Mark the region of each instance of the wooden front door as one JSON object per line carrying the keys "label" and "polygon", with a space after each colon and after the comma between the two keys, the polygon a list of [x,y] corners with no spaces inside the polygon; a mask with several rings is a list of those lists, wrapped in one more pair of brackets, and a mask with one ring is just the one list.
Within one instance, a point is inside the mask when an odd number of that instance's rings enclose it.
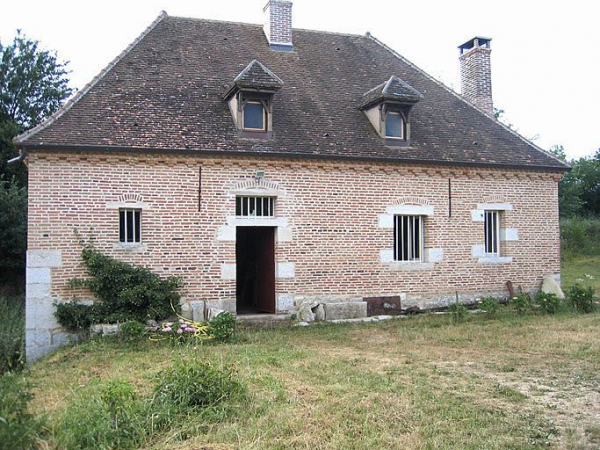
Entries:
{"label": "wooden front door", "polygon": [[275,227],[237,227],[236,233],[237,299],[237,310],[238,314],[263,312],[276,313],[275,294]]}

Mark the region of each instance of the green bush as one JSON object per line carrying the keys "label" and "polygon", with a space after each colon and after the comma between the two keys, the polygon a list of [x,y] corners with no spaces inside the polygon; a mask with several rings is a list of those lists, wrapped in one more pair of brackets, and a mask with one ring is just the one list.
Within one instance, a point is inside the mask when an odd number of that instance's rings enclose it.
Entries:
{"label": "green bush", "polygon": [[148,404],[136,394],[132,386],[125,382],[117,380],[110,380],[106,382],[95,382],[86,388],[77,392],[69,401],[65,409],[59,418],[54,429],[54,434],[58,448],[73,449],[129,449],[138,448],[143,445],[151,434],[148,417]]}
{"label": "green bush", "polygon": [[0,449],[27,449],[34,448],[34,442],[41,429],[41,425],[40,421],[27,412],[28,405],[33,396],[28,392],[26,383],[22,375],[13,373],[6,373],[0,377]]}
{"label": "green bush", "polygon": [[537,305],[539,305],[544,312],[550,314],[554,314],[558,312],[561,306],[561,301],[556,294],[540,292],[535,295],[534,300]]}
{"label": "green bush", "polygon": [[80,305],[75,302],[61,304],[57,307],[56,316],[60,324],[72,330],[83,329],[94,323],[112,323],[133,320],[144,322],[149,319],[160,320],[180,311],[180,297],[177,291],[182,285],[181,279],[176,277],[161,278],[146,268],[117,260],[103,254],[91,246],[86,246],[82,252],[82,257],[90,278],[86,279],[73,279],[70,283],[71,287],[84,287],[90,289],[98,299],[93,305]]}
{"label": "green bush", "polygon": [[482,299],[481,303],[479,306],[480,309],[484,311],[490,315],[494,315],[499,311],[500,307],[500,305],[497,299],[493,297],[489,296]]}
{"label": "green bush", "polygon": [[138,321],[129,321],[120,326],[120,336],[123,341],[127,343],[136,345],[140,343],[145,337],[147,333],[146,325]]}
{"label": "green bush", "polygon": [[5,297],[0,297],[0,375],[6,372],[20,370],[24,364],[24,336],[25,324],[24,303],[23,298],[17,297],[13,298]]}
{"label": "green bush", "polygon": [[515,310],[518,314],[522,315],[526,313],[530,310],[531,306],[530,296],[523,292],[514,297],[510,300],[510,304]]}
{"label": "green bush", "polygon": [[575,284],[568,289],[566,296],[570,304],[575,310],[580,312],[587,313],[594,311],[594,290],[591,286],[587,287],[582,287],[581,285]]}
{"label": "green bush", "polygon": [[600,218],[590,218],[574,217],[569,219],[561,219],[560,223],[561,235],[561,246],[563,258],[567,260],[574,258],[578,256],[595,255],[600,254]]}
{"label": "green bush", "polygon": [[213,363],[193,360],[191,361],[181,361],[158,373],[157,378],[158,382],[154,392],[154,401],[160,410],[175,412],[188,412],[204,407],[214,406],[231,398],[245,397],[246,391],[244,385],[235,379],[235,373],[229,368],[217,366]]}
{"label": "green bush", "polygon": [[229,312],[223,312],[209,321],[208,334],[218,341],[228,341],[232,340],[235,334],[237,323],[235,316]]}

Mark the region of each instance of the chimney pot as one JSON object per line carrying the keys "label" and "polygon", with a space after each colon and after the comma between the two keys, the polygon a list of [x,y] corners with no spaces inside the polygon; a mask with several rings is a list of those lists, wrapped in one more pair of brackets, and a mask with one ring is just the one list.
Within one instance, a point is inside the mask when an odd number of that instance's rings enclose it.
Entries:
{"label": "chimney pot", "polygon": [[263,10],[265,17],[264,32],[268,40],[270,49],[278,51],[293,51],[292,32],[292,9],[293,3],[288,0],[269,0]]}
{"label": "chimney pot", "polygon": [[490,44],[491,38],[476,36],[458,47],[460,51],[461,89],[462,94],[465,99],[487,113],[493,115],[492,89],[491,86],[491,51]]}

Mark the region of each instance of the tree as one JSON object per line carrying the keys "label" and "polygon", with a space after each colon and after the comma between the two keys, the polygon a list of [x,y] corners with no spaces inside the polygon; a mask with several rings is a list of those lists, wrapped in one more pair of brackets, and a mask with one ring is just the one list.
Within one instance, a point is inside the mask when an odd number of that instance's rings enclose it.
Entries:
{"label": "tree", "polygon": [[71,95],[72,91],[68,84],[66,62],[59,61],[55,53],[41,49],[38,41],[31,40],[18,32],[12,43],[4,47],[0,41],[0,240],[0,273],[4,281],[23,274],[25,263],[27,206],[27,173],[25,165],[21,163],[8,165],[7,161],[17,156],[17,151],[12,140],[15,136],[40,123],[59,108],[65,99]]}
{"label": "tree", "polygon": [[13,138],[20,133],[40,123],[59,108],[64,100],[70,96],[72,91],[68,84],[66,62],[59,61],[55,53],[40,49],[38,41],[29,39],[18,31],[11,45],[4,46],[0,42],[0,175],[9,180],[14,177],[21,186],[26,185],[26,170],[22,164],[11,167],[6,164],[7,160],[17,156],[17,152],[12,142]]}

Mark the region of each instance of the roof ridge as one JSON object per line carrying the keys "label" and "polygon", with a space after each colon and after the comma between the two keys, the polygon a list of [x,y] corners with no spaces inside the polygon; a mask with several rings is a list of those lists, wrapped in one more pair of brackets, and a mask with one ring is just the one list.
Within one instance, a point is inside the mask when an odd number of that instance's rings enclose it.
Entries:
{"label": "roof ridge", "polygon": [[503,128],[536,150],[550,157],[560,163],[564,166],[570,168],[570,165],[561,160],[549,152],[541,148],[514,130],[504,124],[476,106],[469,102],[462,96],[428,73],[401,55],[393,49],[375,37],[370,32],[364,36],[371,40],[385,49],[430,80],[456,97],[472,108]]}
{"label": "roof ridge", "polygon": [[168,15],[163,9],[156,19],[124,50],[105,67],[105,68],[80,90],[75,93],[70,99],[48,118],[41,123],[27,131],[15,137],[14,140],[15,144],[20,144],[51,125],[67,112],[105,76],[109,72],[148,34]]}

